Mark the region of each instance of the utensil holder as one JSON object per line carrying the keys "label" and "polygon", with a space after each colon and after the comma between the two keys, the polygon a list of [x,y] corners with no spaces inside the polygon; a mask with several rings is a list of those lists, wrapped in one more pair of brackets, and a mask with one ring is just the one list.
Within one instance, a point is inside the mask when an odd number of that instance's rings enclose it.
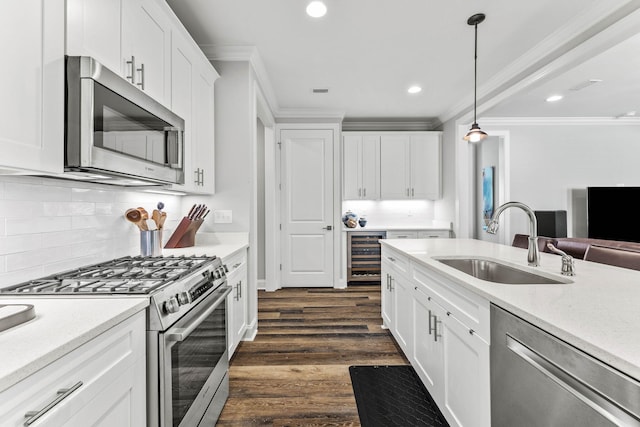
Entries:
{"label": "utensil holder", "polygon": [[191,247],[195,245],[195,237],[196,233],[204,221],[203,219],[191,220],[186,217],[184,217],[178,225],[172,235],[167,242],[164,248],[178,248]]}
{"label": "utensil holder", "polygon": [[162,256],[162,230],[158,230],[146,231],[140,230],[140,256]]}

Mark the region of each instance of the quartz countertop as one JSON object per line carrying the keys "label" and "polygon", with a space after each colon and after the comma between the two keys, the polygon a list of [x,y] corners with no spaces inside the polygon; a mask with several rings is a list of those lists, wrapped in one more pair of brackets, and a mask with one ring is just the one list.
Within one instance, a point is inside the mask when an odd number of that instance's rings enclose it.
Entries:
{"label": "quartz countertop", "polygon": [[248,247],[248,233],[243,232],[209,233],[203,232],[196,234],[195,245],[191,247],[171,249],[163,249],[162,254],[164,256],[177,255],[175,256],[186,255],[196,255],[217,256],[223,260]]}
{"label": "quartz countertop", "polygon": [[368,222],[364,227],[358,226],[354,228],[350,228],[343,225],[341,230],[345,232],[362,231],[415,231],[413,230],[421,231],[444,230],[451,231],[452,227],[451,223],[444,221],[433,221],[433,222],[417,225],[395,224],[387,224],[372,222]]}
{"label": "quartz countertop", "polygon": [[[382,245],[404,252],[412,260],[447,277],[469,290],[579,348],[607,364],[640,381],[640,272],[581,260],[575,260],[576,277],[560,276],[561,256],[541,252],[540,267],[527,267],[527,250],[473,239],[409,239],[404,240],[381,240]],[[534,272],[542,272],[554,275],[561,279],[569,279],[573,283],[552,285],[514,285],[493,283],[477,279],[433,259],[439,256],[471,256],[491,258]]]}
{"label": "quartz countertop", "polygon": [[21,297],[0,297],[0,304],[33,304],[36,317],[29,321],[0,332],[0,391],[3,391],[92,339],[145,308],[148,304],[147,298],[83,298],[80,305],[80,298],[48,297],[31,298]]}

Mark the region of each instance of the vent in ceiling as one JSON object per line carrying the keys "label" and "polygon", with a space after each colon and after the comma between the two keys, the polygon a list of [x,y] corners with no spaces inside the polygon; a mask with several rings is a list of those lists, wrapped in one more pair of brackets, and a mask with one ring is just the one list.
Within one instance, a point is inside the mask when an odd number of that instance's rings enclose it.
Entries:
{"label": "vent in ceiling", "polygon": [[568,89],[571,91],[578,91],[590,86],[594,84],[602,82],[602,80],[600,79],[591,79],[581,82],[574,86]]}
{"label": "vent in ceiling", "polygon": [[329,89],[327,88],[313,88],[312,91],[315,94],[325,94],[329,93]]}

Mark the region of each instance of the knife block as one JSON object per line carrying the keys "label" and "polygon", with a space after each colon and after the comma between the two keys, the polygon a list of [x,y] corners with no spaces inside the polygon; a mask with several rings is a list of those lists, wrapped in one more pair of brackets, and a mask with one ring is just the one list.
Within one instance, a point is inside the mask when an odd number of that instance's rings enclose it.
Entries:
{"label": "knife block", "polygon": [[204,221],[203,219],[191,220],[184,216],[183,218],[176,228],[172,235],[167,242],[164,247],[168,249],[173,248],[182,248],[194,246],[196,233]]}

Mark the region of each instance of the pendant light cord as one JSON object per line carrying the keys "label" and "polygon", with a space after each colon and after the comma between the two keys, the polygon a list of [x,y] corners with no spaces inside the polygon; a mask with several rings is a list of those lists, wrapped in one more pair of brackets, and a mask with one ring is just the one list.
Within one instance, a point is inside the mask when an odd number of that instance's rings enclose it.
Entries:
{"label": "pendant light cord", "polygon": [[474,123],[477,123],[476,115],[477,99],[477,44],[478,46],[477,41],[478,37],[477,36],[478,25],[476,22],[475,27],[475,39],[474,62]]}

